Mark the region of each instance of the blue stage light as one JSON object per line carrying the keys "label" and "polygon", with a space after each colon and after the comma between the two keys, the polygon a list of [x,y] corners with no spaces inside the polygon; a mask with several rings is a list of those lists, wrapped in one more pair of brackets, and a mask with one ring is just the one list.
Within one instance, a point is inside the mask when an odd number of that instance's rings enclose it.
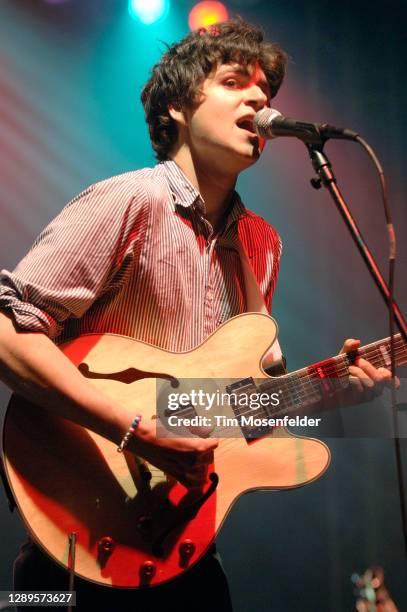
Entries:
{"label": "blue stage light", "polygon": [[161,21],[166,18],[169,12],[170,4],[170,0],[129,0],[128,9],[131,17],[140,21],[145,25],[149,25],[158,21]]}

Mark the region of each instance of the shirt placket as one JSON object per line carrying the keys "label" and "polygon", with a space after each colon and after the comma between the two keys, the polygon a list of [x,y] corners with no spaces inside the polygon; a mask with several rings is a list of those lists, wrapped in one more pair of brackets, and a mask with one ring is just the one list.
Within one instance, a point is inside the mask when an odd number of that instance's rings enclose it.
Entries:
{"label": "shirt placket", "polygon": [[205,250],[205,275],[206,283],[204,297],[204,335],[206,337],[213,332],[215,327],[214,322],[215,318],[214,291],[215,286],[214,269],[214,263],[213,256],[217,238],[213,237],[208,239]]}

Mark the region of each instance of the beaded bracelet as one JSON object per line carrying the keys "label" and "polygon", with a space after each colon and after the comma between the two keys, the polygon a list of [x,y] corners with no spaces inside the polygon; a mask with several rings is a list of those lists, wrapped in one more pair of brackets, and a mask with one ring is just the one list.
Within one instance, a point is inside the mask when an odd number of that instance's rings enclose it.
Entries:
{"label": "beaded bracelet", "polygon": [[124,436],[118,448],[117,447],[117,452],[121,453],[125,449],[138,426],[142,418],[142,416],[140,415],[136,415],[129,429]]}

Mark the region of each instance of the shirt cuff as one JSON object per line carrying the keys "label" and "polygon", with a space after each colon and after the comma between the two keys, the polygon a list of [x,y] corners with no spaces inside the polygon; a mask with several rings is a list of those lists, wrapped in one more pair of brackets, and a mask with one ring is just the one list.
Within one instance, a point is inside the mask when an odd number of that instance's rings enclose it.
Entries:
{"label": "shirt cuff", "polygon": [[23,331],[34,332],[41,332],[54,339],[62,330],[62,326],[49,314],[40,308],[29,302],[24,301],[23,296],[23,289],[18,287],[17,283],[13,279],[13,275],[6,270],[2,270],[0,274],[0,310],[5,310],[12,314],[15,323],[18,328]]}

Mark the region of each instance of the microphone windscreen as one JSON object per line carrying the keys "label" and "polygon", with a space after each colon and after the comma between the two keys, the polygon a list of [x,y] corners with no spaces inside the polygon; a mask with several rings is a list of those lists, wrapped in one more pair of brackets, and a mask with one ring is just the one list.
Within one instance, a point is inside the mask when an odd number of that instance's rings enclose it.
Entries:
{"label": "microphone windscreen", "polygon": [[278,117],[282,117],[281,113],[275,109],[266,107],[256,113],[253,120],[256,133],[261,137],[266,138],[272,137],[270,130],[270,123]]}

